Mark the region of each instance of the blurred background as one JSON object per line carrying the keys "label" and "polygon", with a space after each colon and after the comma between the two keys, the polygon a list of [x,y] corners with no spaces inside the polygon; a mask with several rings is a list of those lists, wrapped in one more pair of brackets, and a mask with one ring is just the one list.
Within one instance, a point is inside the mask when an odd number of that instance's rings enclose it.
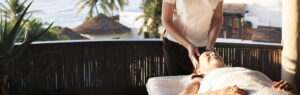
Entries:
{"label": "blurred background", "polygon": [[[49,0],[35,0],[31,7],[29,9],[30,13],[27,14],[33,16],[29,19],[35,19],[35,22],[41,22],[46,23],[55,22],[52,36],[56,33],[59,37],[56,39],[45,39],[42,41],[51,40],[69,40],[92,39],[92,40],[99,39],[130,39],[159,38],[163,38],[163,28],[160,19],[162,0]],[[244,42],[242,41],[253,42],[262,42],[281,43],[282,5],[282,0],[272,0],[272,3],[268,0],[224,0],[224,24],[218,40],[225,41]],[[29,3],[31,0],[1,0],[1,7],[3,11],[13,11],[12,6],[23,6]],[[11,4],[15,2],[17,4]]]}

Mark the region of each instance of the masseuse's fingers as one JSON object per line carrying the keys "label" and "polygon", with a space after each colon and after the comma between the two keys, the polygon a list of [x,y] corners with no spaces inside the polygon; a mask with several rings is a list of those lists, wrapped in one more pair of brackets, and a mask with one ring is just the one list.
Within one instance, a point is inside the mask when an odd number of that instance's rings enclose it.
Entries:
{"label": "masseuse's fingers", "polygon": [[191,56],[190,54],[190,58],[194,66],[194,68],[196,68],[198,64],[198,62],[194,54],[192,54]]}
{"label": "masseuse's fingers", "polygon": [[215,48],[213,47],[207,47],[206,50],[214,52],[216,52]]}
{"label": "masseuse's fingers", "polygon": [[190,58],[192,63],[193,63],[194,67],[195,69],[198,64],[198,62],[195,55],[198,50],[194,45],[190,45],[187,47],[189,58]]}
{"label": "masseuse's fingers", "polygon": [[198,49],[196,47],[196,50],[195,50],[198,57],[201,55]]}

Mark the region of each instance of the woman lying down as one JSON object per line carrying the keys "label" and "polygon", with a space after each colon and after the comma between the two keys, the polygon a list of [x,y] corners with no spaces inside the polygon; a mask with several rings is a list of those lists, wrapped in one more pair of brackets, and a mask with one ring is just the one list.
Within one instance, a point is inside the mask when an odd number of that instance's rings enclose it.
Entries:
{"label": "woman lying down", "polygon": [[223,58],[217,54],[213,52],[204,52],[199,58],[199,65],[195,70],[194,74],[192,74],[190,79],[192,80],[185,90],[180,93],[182,95],[207,95],[205,94],[214,95],[269,95],[294,95],[292,94],[298,95],[297,88],[293,85],[285,81],[273,82],[265,75],[263,73],[239,67],[226,67],[223,61]]}

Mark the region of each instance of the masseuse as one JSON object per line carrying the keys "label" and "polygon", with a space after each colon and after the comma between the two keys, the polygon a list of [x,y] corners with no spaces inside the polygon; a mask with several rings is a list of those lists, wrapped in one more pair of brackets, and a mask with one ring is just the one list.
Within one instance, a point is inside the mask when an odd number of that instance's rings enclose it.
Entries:
{"label": "masseuse", "polygon": [[162,10],[162,23],[166,30],[163,41],[163,45],[164,55],[166,63],[167,69],[169,75],[185,75],[193,73],[193,68],[198,65],[197,56],[201,56],[199,55],[206,50],[215,51],[214,46],[219,33],[222,26],[223,20],[223,14],[222,10],[223,0],[164,0]]}

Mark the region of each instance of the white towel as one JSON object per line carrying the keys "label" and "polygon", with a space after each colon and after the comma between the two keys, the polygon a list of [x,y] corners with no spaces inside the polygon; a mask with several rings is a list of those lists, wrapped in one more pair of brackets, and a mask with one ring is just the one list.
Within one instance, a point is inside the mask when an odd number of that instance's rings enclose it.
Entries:
{"label": "white towel", "polygon": [[[201,84],[201,86],[199,90],[199,93],[203,92],[212,91],[223,88],[229,86],[237,85],[240,88],[246,90],[249,94],[250,95],[294,95],[292,94],[293,93],[280,91],[272,88],[272,82],[268,77],[263,74],[259,72],[239,67],[227,67],[223,68],[216,69],[206,74],[206,75]],[[172,76],[154,77],[149,79],[146,85],[147,90],[149,95],[177,95],[181,93],[182,91],[186,89],[191,82],[190,77],[189,75],[183,75],[179,76]]]}
{"label": "white towel", "polygon": [[211,71],[207,74],[206,75],[202,82],[200,87],[199,92],[200,93],[211,91],[213,91],[230,86],[236,85],[240,88],[247,91],[249,95],[291,95],[291,93],[287,92],[280,91],[272,88],[272,81],[266,76],[262,73],[257,71],[250,70],[245,68],[237,67],[224,67],[226,68],[221,68]]}
{"label": "white towel", "polygon": [[186,88],[190,83],[191,81],[189,76],[187,75],[182,75],[180,76],[171,76],[155,77],[149,79],[146,85],[147,90],[149,95],[177,95],[181,92],[186,89]]}

